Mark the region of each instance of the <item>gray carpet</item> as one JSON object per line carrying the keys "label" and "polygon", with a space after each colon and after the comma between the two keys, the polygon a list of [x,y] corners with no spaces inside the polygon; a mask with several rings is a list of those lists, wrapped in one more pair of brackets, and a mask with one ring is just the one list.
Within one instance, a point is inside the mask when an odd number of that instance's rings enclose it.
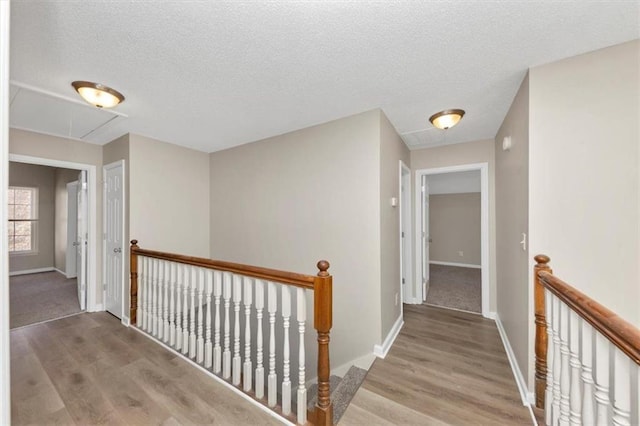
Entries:
{"label": "gray carpet", "polygon": [[21,275],[10,277],[10,328],[15,328],[81,312],[78,300],[76,279],[68,279],[63,275],[57,272],[47,272],[35,274]]}
{"label": "gray carpet", "polygon": [[481,269],[430,264],[430,286],[426,300],[426,304],[478,313],[481,313]]}

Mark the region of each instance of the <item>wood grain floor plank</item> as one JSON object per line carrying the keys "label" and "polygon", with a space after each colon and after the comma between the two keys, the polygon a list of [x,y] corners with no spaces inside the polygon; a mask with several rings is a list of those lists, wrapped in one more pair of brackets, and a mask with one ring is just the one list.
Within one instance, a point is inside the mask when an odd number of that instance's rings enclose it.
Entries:
{"label": "wood grain floor plank", "polygon": [[96,425],[101,424],[130,425],[152,425],[217,424],[226,425],[249,424],[280,424],[278,420],[249,403],[178,356],[138,332],[120,325],[119,320],[106,313],[86,313],[51,322],[26,327],[11,331],[12,359],[12,425],[36,424]]}
{"label": "wood grain floor plank", "polygon": [[[405,324],[385,359],[377,359],[371,368],[362,387],[355,396],[353,405],[348,408],[344,418],[356,425],[364,419],[362,410],[388,421],[397,420],[396,424],[427,424],[431,423],[457,425],[532,425],[528,409],[522,405],[503,345],[494,322],[477,315],[422,305],[405,305],[404,316]],[[416,413],[417,418],[406,418],[407,413]],[[374,425],[376,419],[369,419]]]}

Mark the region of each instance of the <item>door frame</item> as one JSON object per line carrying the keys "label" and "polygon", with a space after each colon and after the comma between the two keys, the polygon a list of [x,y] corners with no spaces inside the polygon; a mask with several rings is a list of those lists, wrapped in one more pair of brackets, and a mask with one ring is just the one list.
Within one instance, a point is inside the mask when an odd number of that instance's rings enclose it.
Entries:
{"label": "door frame", "polygon": [[[402,304],[413,302],[409,296],[412,292],[410,290],[413,286],[412,261],[412,246],[411,242],[412,232],[411,209],[411,169],[401,160],[399,160],[399,227],[400,249],[400,276],[401,312],[403,314],[403,308]],[[403,197],[402,185],[406,185],[406,196]],[[402,236],[403,228],[406,227],[407,231],[404,239]],[[406,281],[403,287],[402,281],[403,277]],[[406,259],[405,256],[405,249],[406,251]]]}
{"label": "door frame", "polygon": [[128,282],[126,279],[126,272],[125,253],[127,253],[126,226],[126,204],[126,188],[125,181],[126,177],[125,160],[121,159],[103,166],[103,232],[105,236],[103,240],[102,275],[103,291],[103,303],[106,311],[106,297],[107,261],[106,240],[107,202],[106,197],[107,171],[120,166],[122,167],[122,197],[121,201],[122,211],[122,232],[121,239],[123,246],[120,254],[122,262],[122,270],[121,277],[122,281],[121,306],[121,323],[129,327],[130,321],[128,311],[125,305],[125,292],[128,291]]}
{"label": "door frame", "polygon": [[488,318],[492,317],[489,306],[491,298],[490,274],[489,267],[490,263],[489,240],[489,187],[488,162],[433,168],[415,170],[415,179],[416,185],[415,196],[416,204],[415,214],[416,230],[415,234],[416,262],[415,274],[416,282],[421,284],[414,286],[417,302],[415,303],[420,303],[423,299],[423,287],[420,279],[422,275],[421,263],[423,252],[420,242],[421,240],[422,228],[421,213],[418,208],[421,195],[421,181],[423,176],[468,171],[480,171],[481,181],[481,277],[482,307],[481,312],[483,317]]}
{"label": "door frame", "polygon": [[[67,243],[65,263],[65,274],[68,279],[77,277],[77,249],[75,244],[72,244],[74,255],[76,257],[74,273],[70,275],[70,245],[69,230],[71,226],[76,228],[75,236],[77,241],[77,218],[78,214],[77,209],[77,200],[78,180],[66,183],[67,193]],[[70,205],[76,204],[75,214],[73,217],[69,214],[70,210]],[[74,194],[73,199],[70,195],[73,187]]]}
{"label": "door frame", "polygon": [[97,275],[97,192],[97,171],[95,165],[58,160],[15,154],[9,154],[9,161],[53,167],[87,171],[88,211],[87,261],[87,283],[94,283],[94,285],[87,285],[87,312],[103,311],[102,305],[97,303],[98,288],[99,282]]}

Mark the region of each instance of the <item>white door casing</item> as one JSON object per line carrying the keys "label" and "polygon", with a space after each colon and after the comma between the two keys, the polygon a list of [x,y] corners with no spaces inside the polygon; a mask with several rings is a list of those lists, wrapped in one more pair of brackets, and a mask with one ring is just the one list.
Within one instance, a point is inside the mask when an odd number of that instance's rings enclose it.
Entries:
{"label": "white door casing", "polygon": [[412,236],[411,231],[411,171],[401,160],[399,173],[400,183],[400,210],[399,214],[400,220],[400,243],[401,291],[403,303],[412,303],[414,299],[413,294],[413,284],[411,262],[411,240]]}
{"label": "white door casing", "polygon": [[103,167],[104,185],[104,212],[103,216],[104,244],[104,250],[103,269],[105,310],[122,319],[125,315],[124,300],[124,288],[126,283],[124,273],[124,257],[126,250],[124,243],[124,159]]}
{"label": "white door casing", "polygon": [[429,284],[430,274],[429,265],[430,253],[429,249],[430,245],[429,224],[429,185],[427,175],[422,175],[421,198],[421,204],[422,212],[421,216],[422,220],[422,237],[421,242],[423,251],[422,264],[422,301],[426,300],[429,289]]}
{"label": "white door casing", "polygon": [[[480,171],[481,185],[481,292],[482,315],[487,318],[491,318],[496,313],[490,311],[490,292],[493,291],[490,286],[490,276],[489,265],[490,261],[489,244],[489,182],[488,163],[477,163],[428,169],[423,169],[415,170],[415,180],[416,184],[415,201],[422,200],[422,193],[421,188],[424,177],[430,175],[476,170]],[[415,256],[416,264],[423,267],[416,267],[416,281],[422,280],[423,275],[425,250],[422,241],[422,234],[424,222],[424,217],[422,217],[422,203],[416,203],[415,216],[416,214],[416,251]],[[426,297],[423,286],[416,286],[420,295],[419,301]]]}
{"label": "white door casing", "polygon": [[77,201],[78,181],[67,183],[67,238],[66,261],[65,269],[67,278],[73,278],[77,277],[77,247],[78,243],[77,224]]}
{"label": "white door casing", "polygon": [[87,180],[87,172],[84,170],[80,170],[78,178],[77,203],[77,254],[78,264],[77,286],[78,298],[81,310],[86,310],[87,273],[87,253],[88,231],[88,206],[87,193],[88,189]]}

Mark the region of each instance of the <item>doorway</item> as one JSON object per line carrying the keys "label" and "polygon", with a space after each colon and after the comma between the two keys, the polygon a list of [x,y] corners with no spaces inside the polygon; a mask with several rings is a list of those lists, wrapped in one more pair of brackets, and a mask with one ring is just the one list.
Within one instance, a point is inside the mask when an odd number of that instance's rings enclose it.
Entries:
{"label": "doorway", "polygon": [[[87,222],[86,184],[69,194],[69,182],[81,180],[86,171],[11,161],[9,165],[9,187],[8,191],[9,229],[10,303],[10,327],[15,328],[79,313],[86,308],[86,231],[81,234],[74,231],[81,228],[79,224]],[[80,272],[67,269],[71,260]],[[82,248],[82,253],[78,257],[78,251]],[[70,229],[73,237],[69,239]]]}
{"label": "doorway", "polygon": [[82,194],[79,201],[86,207],[86,215],[83,216],[84,220],[78,223],[79,235],[77,248],[82,254],[82,260],[78,262],[77,271],[78,281],[76,286],[78,301],[86,311],[98,311],[103,309],[97,302],[97,288],[99,281],[97,277],[97,244],[96,239],[97,231],[96,210],[97,174],[95,165],[14,154],[9,154],[9,161],[13,162],[75,170],[75,178],[78,182],[78,194]]}
{"label": "doorway", "polygon": [[[429,228],[430,192],[430,177],[447,175],[466,172],[478,173],[480,180],[480,207],[480,245],[479,262],[481,314],[485,317],[490,317],[489,306],[490,295],[489,276],[489,205],[488,182],[488,163],[477,163],[473,164],[421,170],[416,170],[416,189],[415,193],[416,205],[415,213],[416,221],[416,277],[416,303],[423,303],[427,298],[432,278],[441,278],[443,274],[463,272],[470,276],[479,272],[473,269],[465,270],[456,268],[478,268],[476,259],[468,262],[456,260],[452,262],[442,261],[433,263],[430,254],[430,248],[433,241]],[[453,254],[464,260],[466,253],[463,249],[457,248]],[[436,269],[430,272],[430,262]],[[464,274],[458,277],[462,280],[466,279]]]}

